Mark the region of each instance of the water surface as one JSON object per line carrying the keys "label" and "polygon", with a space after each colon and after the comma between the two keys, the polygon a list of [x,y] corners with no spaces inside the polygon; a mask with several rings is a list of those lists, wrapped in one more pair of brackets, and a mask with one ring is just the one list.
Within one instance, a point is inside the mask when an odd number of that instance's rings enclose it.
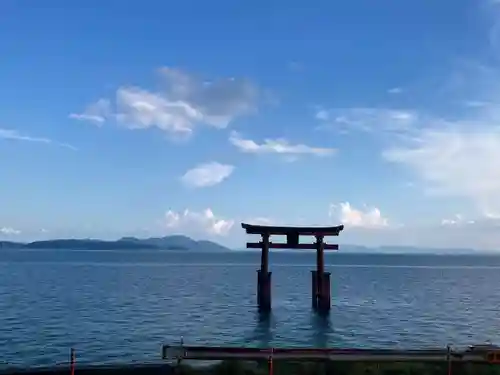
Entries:
{"label": "water surface", "polygon": [[273,274],[273,314],[270,322],[259,322],[255,307],[256,272],[259,262],[259,253],[197,254],[150,251],[11,251],[1,250],[0,255],[0,357],[3,364],[27,365],[44,365],[67,361],[69,347],[76,347],[79,362],[109,363],[114,362],[155,361],[159,359],[161,343],[177,343],[182,336],[187,344],[213,344],[267,346],[321,346],[396,347],[444,346],[449,343],[461,345],[500,341],[500,257],[488,256],[367,255],[339,254],[327,256],[327,268],[332,272],[333,306],[329,321],[318,320],[310,309],[310,270],[314,268],[315,254],[289,253],[272,253],[270,261]]}

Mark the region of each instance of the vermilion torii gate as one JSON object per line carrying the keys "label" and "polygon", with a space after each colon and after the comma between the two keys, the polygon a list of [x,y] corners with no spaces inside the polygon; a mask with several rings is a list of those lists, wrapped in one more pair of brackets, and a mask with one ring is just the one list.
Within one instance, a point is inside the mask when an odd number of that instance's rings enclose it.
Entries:
{"label": "vermilion torii gate", "polygon": [[[343,225],[331,227],[304,227],[272,226],[254,225],[242,223],[242,228],[245,229],[247,234],[257,234],[261,235],[261,242],[247,242],[246,248],[261,249],[261,266],[258,272],[258,276],[257,299],[259,311],[268,313],[271,309],[271,273],[269,270],[269,249],[273,248],[282,249],[293,249],[316,250],[316,259],[317,269],[312,271],[312,305],[314,309],[320,312],[329,312],[331,305],[330,280],[330,273],[324,271],[324,250],[338,250],[338,244],[327,244],[323,241],[325,236],[338,236],[344,228]],[[270,240],[271,235],[285,235],[287,239],[286,243],[272,243]],[[301,236],[314,236],[316,239],[315,243],[300,243],[299,238]]]}

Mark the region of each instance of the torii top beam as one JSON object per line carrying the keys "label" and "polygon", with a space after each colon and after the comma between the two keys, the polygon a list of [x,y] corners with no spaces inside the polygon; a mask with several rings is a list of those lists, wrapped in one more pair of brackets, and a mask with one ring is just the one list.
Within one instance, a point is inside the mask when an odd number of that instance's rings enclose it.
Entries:
{"label": "torii top beam", "polygon": [[343,225],[328,227],[303,227],[281,226],[275,226],[255,225],[244,223],[240,224],[244,230],[245,229],[247,234],[274,235],[288,235],[295,236],[301,235],[324,236],[338,236],[340,232],[344,229]]}

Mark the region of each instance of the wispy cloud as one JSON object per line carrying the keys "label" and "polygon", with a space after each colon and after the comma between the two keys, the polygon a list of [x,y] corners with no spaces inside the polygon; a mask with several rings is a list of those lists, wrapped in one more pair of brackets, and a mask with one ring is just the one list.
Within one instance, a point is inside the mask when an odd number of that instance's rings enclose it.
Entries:
{"label": "wispy cloud", "polygon": [[[461,62],[443,84],[446,89],[448,105],[462,104],[457,111],[450,111],[447,115],[423,112],[417,109],[379,108],[353,107],[329,110],[322,108],[317,109],[316,117],[322,128],[337,130],[362,131],[369,135],[383,134],[382,157],[388,162],[396,164],[408,169],[415,177],[413,181],[428,194],[459,198],[476,208],[478,216],[483,218],[500,216],[500,169],[495,161],[500,160],[500,88],[499,81],[500,67],[474,62]],[[473,100],[469,98],[481,98]]]}
{"label": "wispy cloud", "polygon": [[451,218],[446,218],[441,220],[441,225],[446,226],[459,226],[465,224],[473,224],[476,222],[473,220],[467,220],[460,214],[456,214]]}
{"label": "wispy cloud", "polygon": [[403,93],[404,90],[400,87],[394,87],[389,89],[386,91],[390,94],[396,95],[399,94]]}
{"label": "wispy cloud", "polygon": [[441,125],[423,129],[414,137],[401,144],[387,148],[383,154],[386,160],[406,166],[412,170],[426,185],[426,189],[429,193],[467,198],[474,203],[481,212],[491,212],[500,213],[500,170],[494,161],[500,160],[500,128],[496,125],[487,123],[453,122],[440,122],[435,123]]}
{"label": "wispy cloud", "polygon": [[112,114],[110,101],[106,99],[100,99],[95,103],[90,105],[81,113],[72,113],[68,116],[73,119],[90,122],[100,126],[104,124],[106,120]]}
{"label": "wispy cloud", "polygon": [[181,181],[187,186],[196,188],[213,186],[220,183],[231,175],[234,170],[234,166],[215,162],[210,162],[201,164],[194,168],[189,170],[181,177]]}
{"label": "wispy cloud", "polygon": [[244,138],[238,133],[233,131],[230,136],[229,141],[242,152],[257,154],[279,154],[297,157],[306,155],[323,156],[330,156],[335,154],[336,150],[332,148],[316,147],[300,144],[292,144],[287,140],[282,138],[276,139],[265,139],[261,144],[253,140]]}
{"label": "wispy cloud", "polygon": [[353,132],[360,131],[372,133],[388,132],[393,133],[402,133],[407,132],[412,129],[419,123],[419,115],[416,111],[407,109],[383,108],[357,107],[350,108],[318,109],[315,114],[315,118],[319,121],[318,129],[329,130],[340,132]]}
{"label": "wispy cloud", "polygon": [[33,142],[38,143],[51,144],[77,151],[77,148],[69,144],[65,143],[58,142],[48,138],[40,137],[35,137],[23,134],[22,134],[16,130],[10,129],[4,129],[0,128],[0,139],[14,141]]}
{"label": "wispy cloud", "polygon": [[491,103],[490,102],[474,100],[468,100],[470,101],[465,101],[464,104],[465,106],[475,108],[482,108],[491,105]]}
{"label": "wispy cloud", "polygon": [[384,136],[381,144],[383,157],[386,161],[404,166],[414,173],[420,187],[424,186],[425,192],[435,195],[459,197],[464,198],[475,205],[480,214],[500,214],[500,169],[494,161],[500,160],[500,102],[493,100],[497,96],[492,94],[492,100],[486,101],[484,105],[474,107],[461,118],[450,119],[420,113],[415,110],[356,108],[328,111],[322,110],[315,115],[327,129],[342,131],[346,128],[353,132],[361,131],[373,136]]}
{"label": "wispy cloud", "polygon": [[[442,116],[417,116],[411,127],[411,136],[401,139],[385,149],[383,154],[386,160],[407,167],[418,177],[428,193],[462,198],[475,205],[479,215],[488,220],[500,216],[500,169],[495,161],[500,160],[500,87],[499,83],[500,71],[499,65],[487,65],[480,62],[462,63],[452,75],[452,85],[448,86],[448,94],[454,96],[458,95],[482,99],[463,101],[470,110],[458,115],[453,114],[446,118]],[[500,30],[500,24],[496,18],[490,32],[490,46],[493,52],[498,51]]]}
{"label": "wispy cloud", "polygon": [[236,118],[250,114],[255,111],[261,94],[259,88],[247,79],[225,78],[210,80],[201,79],[178,69],[166,67],[159,70],[160,83],[163,89],[155,92],[140,87],[130,86],[122,86],[117,90],[114,105],[114,111],[111,111],[111,104],[109,100],[103,99],[88,108],[81,114],[70,114],[71,118],[90,121],[100,125],[111,120],[115,121],[122,126],[131,129],[142,129],[157,128],[172,135],[190,135],[198,125],[206,125],[218,128],[225,128]]}

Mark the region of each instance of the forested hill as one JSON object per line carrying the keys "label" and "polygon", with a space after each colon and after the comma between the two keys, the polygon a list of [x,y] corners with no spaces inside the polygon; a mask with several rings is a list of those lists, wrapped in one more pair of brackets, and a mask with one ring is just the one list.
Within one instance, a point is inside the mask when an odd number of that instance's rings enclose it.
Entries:
{"label": "forested hill", "polygon": [[115,241],[109,241],[90,239],[55,239],[51,240],[37,241],[26,243],[7,241],[0,241],[0,248],[9,249],[57,249],[80,250],[115,250],[138,249],[150,250],[154,249],[161,250],[202,252],[215,252],[230,251],[230,249],[214,242],[202,240],[203,241],[196,241],[186,236],[178,235],[171,236],[141,239],[133,237],[125,237]]}

